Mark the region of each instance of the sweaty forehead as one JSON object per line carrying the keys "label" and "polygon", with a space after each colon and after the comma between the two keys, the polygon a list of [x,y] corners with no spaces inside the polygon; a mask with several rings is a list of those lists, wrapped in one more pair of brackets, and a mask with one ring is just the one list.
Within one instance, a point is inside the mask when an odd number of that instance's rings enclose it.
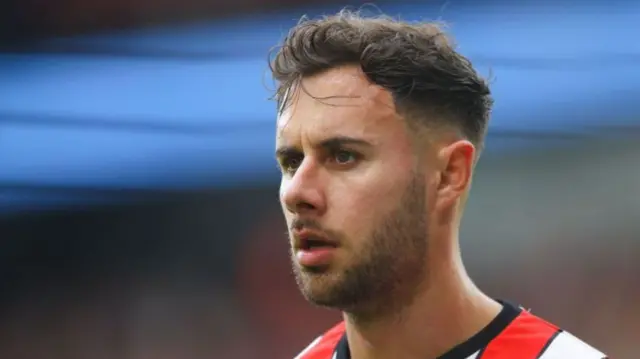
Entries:
{"label": "sweaty forehead", "polygon": [[279,141],[284,140],[295,141],[296,137],[305,136],[313,137],[320,136],[347,135],[364,137],[371,136],[389,126],[397,123],[398,117],[391,94],[382,88],[370,82],[358,67],[340,67],[303,79],[292,95],[291,103],[279,116],[277,124],[277,136]]}

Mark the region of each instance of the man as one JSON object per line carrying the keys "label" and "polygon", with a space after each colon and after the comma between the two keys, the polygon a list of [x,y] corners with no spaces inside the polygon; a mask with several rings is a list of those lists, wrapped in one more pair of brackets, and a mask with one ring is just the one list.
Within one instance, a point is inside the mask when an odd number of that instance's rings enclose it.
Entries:
{"label": "man", "polygon": [[473,171],[483,142],[492,103],[489,88],[472,67],[470,62],[455,51],[444,33],[434,24],[409,24],[385,18],[363,18],[355,13],[345,11],[322,19],[303,21],[292,29],[270,65],[278,84],[277,159],[282,172],[280,199],[289,229],[293,265],[300,291],[311,303],[343,311],[344,321],[315,340],[297,359],[426,359],[430,358],[521,359],[600,359],[606,356],[565,332],[518,307],[489,298],[474,285],[463,268],[458,243],[459,226]]}

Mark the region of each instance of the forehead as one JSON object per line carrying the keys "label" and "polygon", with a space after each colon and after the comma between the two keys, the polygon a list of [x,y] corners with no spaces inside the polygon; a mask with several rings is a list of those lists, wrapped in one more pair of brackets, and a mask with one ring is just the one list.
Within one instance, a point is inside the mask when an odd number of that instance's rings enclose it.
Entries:
{"label": "forehead", "polygon": [[392,96],[389,92],[370,82],[358,67],[342,67],[333,69],[311,77],[303,79],[292,95],[291,103],[280,115],[277,122],[277,142],[283,142],[301,141],[305,138],[312,139],[343,135],[366,137],[376,136],[394,129],[403,128],[403,123],[396,112]]}

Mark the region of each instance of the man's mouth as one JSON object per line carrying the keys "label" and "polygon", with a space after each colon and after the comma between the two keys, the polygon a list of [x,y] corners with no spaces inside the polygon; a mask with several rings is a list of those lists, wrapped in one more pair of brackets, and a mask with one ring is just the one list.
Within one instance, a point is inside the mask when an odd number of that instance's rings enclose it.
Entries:
{"label": "man's mouth", "polygon": [[296,237],[295,248],[296,249],[295,254],[297,261],[302,267],[309,268],[325,268],[332,263],[337,246],[338,247],[336,242],[308,233],[306,233]]}
{"label": "man's mouth", "polygon": [[336,244],[328,240],[322,238],[312,237],[306,238],[300,238],[299,245],[298,249],[303,250],[310,250],[324,248],[337,248]]}
{"label": "man's mouth", "polygon": [[294,240],[293,244],[295,249],[301,251],[309,251],[313,250],[334,248],[338,247],[337,242],[332,240],[327,237],[321,232],[312,229],[306,228],[295,228],[292,232],[292,236]]}

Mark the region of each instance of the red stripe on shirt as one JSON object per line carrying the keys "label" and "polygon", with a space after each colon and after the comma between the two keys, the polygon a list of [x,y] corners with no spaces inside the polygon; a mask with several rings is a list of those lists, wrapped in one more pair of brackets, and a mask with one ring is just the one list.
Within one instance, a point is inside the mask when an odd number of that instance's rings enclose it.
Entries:
{"label": "red stripe on shirt", "polygon": [[504,331],[489,343],[481,355],[481,359],[536,359],[549,342],[559,330],[559,328],[525,311],[523,311]]}
{"label": "red stripe on shirt", "polygon": [[317,344],[312,347],[299,358],[301,359],[331,359],[334,352],[336,346],[344,334],[345,332],[345,323],[341,322],[333,328],[325,333],[321,338]]}

